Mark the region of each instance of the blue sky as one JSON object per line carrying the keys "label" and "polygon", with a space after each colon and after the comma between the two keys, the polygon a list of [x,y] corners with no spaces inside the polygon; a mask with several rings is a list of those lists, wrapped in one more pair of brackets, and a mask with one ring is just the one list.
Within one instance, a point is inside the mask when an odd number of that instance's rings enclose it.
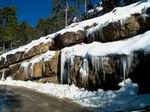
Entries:
{"label": "blue sky", "polygon": [[[37,21],[41,18],[47,18],[51,13],[51,9],[52,1],[50,0],[0,0],[0,7],[11,6],[15,6],[17,10],[17,16],[19,21],[26,21],[31,25],[34,27],[36,26]],[[91,0],[94,2],[100,1],[98,0]]]}

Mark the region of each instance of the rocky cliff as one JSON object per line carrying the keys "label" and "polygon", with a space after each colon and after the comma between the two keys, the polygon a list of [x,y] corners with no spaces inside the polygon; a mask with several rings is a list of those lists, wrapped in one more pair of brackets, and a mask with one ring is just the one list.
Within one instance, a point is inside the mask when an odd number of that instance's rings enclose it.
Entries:
{"label": "rocky cliff", "polygon": [[[27,45],[21,47],[13,50],[0,56],[0,76],[2,80],[9,76],[16,80],[31,80],[41,82],[48,82],[69,84],[73,83],[80,87],[84,87],[90,90],[95,90],[99,88],[108,89],[116,89],[118,88],[117,84],[126,78],[130,77],[134,81],[138,83],[142,87],[149,86],[147,76],[145,71],[149,72],[148,68],[150,60],[149,61],[150,51],[149,53],[150,45],[149,31],[150,29],[150,2],[139,2],[123,7],[115,8],[110,12],[95,18],[72,24],[66,28],[53,34],[51,34],[45,37],[41,37],[39,40],[35,40]],[[139,80],[143,77],[144,83]],[[145,74],[144,78],[141,74]]]}

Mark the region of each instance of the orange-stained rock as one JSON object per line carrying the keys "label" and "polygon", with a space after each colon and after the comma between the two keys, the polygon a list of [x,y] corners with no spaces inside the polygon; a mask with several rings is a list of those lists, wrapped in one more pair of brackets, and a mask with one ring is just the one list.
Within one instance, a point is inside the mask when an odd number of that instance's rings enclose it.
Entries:
{"label": "orange-stained rock", "polygon": [[42,62],[38,62],[34,64],[32,70],[33,68],[33,72],[32,76],[35,78],[37,78],[42,77],[43,71],[43,63]]}

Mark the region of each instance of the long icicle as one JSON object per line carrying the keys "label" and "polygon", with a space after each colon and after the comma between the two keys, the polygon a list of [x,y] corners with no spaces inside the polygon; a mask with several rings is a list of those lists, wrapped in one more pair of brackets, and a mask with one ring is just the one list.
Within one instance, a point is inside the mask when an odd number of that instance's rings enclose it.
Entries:
{"label": "long icicle", "polygon": [[126,78],[126,74],[127,66],[127,62],[126,57],[123,57],[121,61],[122,61],[123,71],[123,78],[124,84],[126,84],[126,80],[125,82]]}
{"label": "long icicle", "polygon": [[1,80],[4,81],[5,77],[4,79],[5,75],[4,71],[3,70]]}

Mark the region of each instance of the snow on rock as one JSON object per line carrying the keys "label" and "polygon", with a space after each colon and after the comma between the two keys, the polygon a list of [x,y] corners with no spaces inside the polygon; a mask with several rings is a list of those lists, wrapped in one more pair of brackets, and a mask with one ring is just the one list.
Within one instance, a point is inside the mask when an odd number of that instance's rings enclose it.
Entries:
{"label": "snow on rock", "polygon": [[57,53],[54,51],[47,51],[47,52],[30,60],[30,61],[23,62],[21,65],[23,67],[26,69],[27,69],[29,64],[32,65],[31,69],[35,63],[42,61],[44,62],[47,61],[55,55]]}
{"label": "snow on rock", "polygon": [[9,78],[6,78],[8,79],[4,81],[0,81],[1,86],[2,85],[19,86],[29,88],[39,92],[48,94],[49,95],[55,96],[62,99],[63,98],[67,98],[71,99],[76,102],[83,106],[85,106],[91,108],[95,111],[114,111],[118,109],[122,110],[137,109],[142,108],[146,106],[150,106],[150,95],[137,95],[137,91],[138,89],[136,84],[132,83],[130,79],[127,79],[125,85],[123,82],[119,84],[122,86],[120,90],[114,91],[104,91],[101,89],[100,89],[97,91],[88,91],[82,88],[82,89],[77,88],[75,85],[70,85],[72,86],[67,85],[63,85],[57,84],[47,83],[43,84],[29,81],[23,82],[25,81],[16,81]]}
{"label": "snow on rock", "polygon": [[1,55],[0,58],[1,60],[2,56],[4,58],[9,54],[14,54],[18,52],[25,51],[23,52],[28,52],[29,50],[35,46],[40,45],[38,44],[45,43],[52,42],[52,38],[53,38],[55,34],[50,34],[52,35],[49,35],[45,37],[41,37],[40,39],[34,40],[30,43],[24,46],[18,48],[10,51]]}
{"label": "snow on rock", "polygon": [[73,55],[85,57],[88,55],[93,56],[105,56],[111,54],[123,54],[127,55],[132,53],[133,52],[137,50],[142,49],[146,51],[149,50],[150,44],[150,31],[147,31],[146,33],[139,35],[129,39],[112,42],[105,43],[95,42],[94,42],[90,44],[76,45],[71,47],[67,47],[61,50],[63,51],[60,52],[67,54],[66,52],[69,52],[70,57],[72,55]]}
{"label": "snow on rock", "polygon": [[[73,23],[64,29],[57,32],[56,33],[55,35],[60,34],[62,35],[67,32],[71,32],[84,31],[85,27],[90,26],[91,26],[96,23],[97,24],[96,27],[88,29],[88,31],[87,35],[91,33],[97,29],[101,27],[105,26],[111,22],[114,22],[119,20],[123,21],[129,17],[133,14],[137,13],[141,14],[143,9],[148,9],[146,8],[150,7],[150,2],[144,2],[140,3],[138,2],[128,6],[115,8],[114,10],[109,13],[105,14],[102,16],[101,16],[91,19],[76,23]],[[98,7],[97,10],[102,10],[102,7]]]}
{"label": "snow on rock", "polygon": [[123,21],[129,17],[133,14],[137,13],[141,14],[142,13],[142,9],[146,9],[146,8],[150,7],[150,2],[144,2],[140,3],[139,2],[132,4],[128,6],[115,8],[114,10],[109,13],[105,14],[102,16],[101,16],[91,19],[76,23],[74,23],[70,25],[66,28],[56,33],[60,34],[58,33],[62,34],[66,32],[75,32],[80,30],[83,31],[86,26],[91,26],[96,23],[97,24],[96,27],[88,29],[88,31],[87,35],[88,35],[94,31],[100,28],[101,27],[105,26],[111,22],[114,22],[119,20]]}
{"label": "snow on rock", "polygon": [[[10,76],[15,80],[36,80],[36,78],[38,78],[53,77],[57,79],[57,75],[55,74],[57,74],[58,58],[59,52],[57,51],[47,51],[47,52],[33,58],[20,63],[19,65],[12,67],[9,68],[9,69],[11,72],[12,73],[8,76]],[[6,75],[4,76],[7,76],[7,72]],[[14,70],[12,69],[15,68]],[[53,83],[55,83],[54,81]]]}

